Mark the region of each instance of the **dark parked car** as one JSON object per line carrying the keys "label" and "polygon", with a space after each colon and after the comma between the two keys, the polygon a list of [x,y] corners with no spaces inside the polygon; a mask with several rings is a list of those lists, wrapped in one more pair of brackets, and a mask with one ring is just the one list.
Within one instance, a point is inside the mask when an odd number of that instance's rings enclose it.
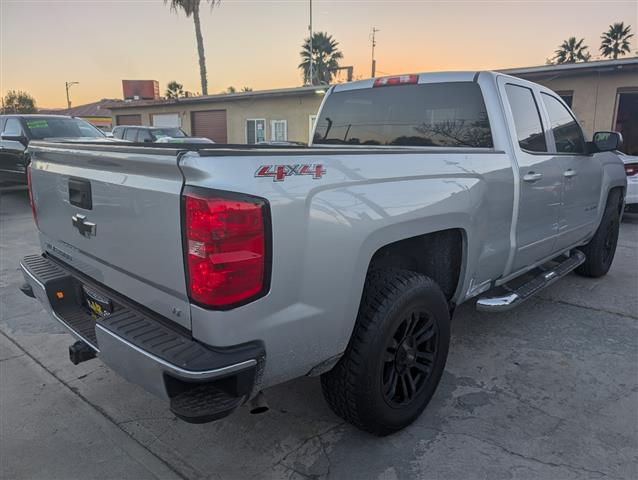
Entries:
{"label": "dark parked car", "polygon": [[85,140],[89,138],[106,139],[105,135],[98,129],[87,122],[78,118],[52,115],[0,115],[0,183],[10,182],[27,183],[26,168],[29,162],[26,150],[30,140],[57,139],[80,139]]}
{"label": "dark parked car", "polygon": [[182,129],[175,127],[162,127],[140,126],[116,126],[112,132],[114,138],[131,142],[146,143],[214,143],[212,140],[202,137],[189,137]]}

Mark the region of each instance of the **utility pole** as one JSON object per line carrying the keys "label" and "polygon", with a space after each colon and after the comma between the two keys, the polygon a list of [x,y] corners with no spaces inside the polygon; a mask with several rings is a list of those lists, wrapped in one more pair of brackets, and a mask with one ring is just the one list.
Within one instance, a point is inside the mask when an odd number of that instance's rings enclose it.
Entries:
{"label": "utility pole", "polygon": [[312,18],[312,0],[309,0],[310,5],[309,20],[310,20],[309,27],[309,36],[310,40],[309,42],[310,52],[309,75],[310,85],[314,85],[313,59],[313,41]]}
{"label": "utility pole", "polygon": [[65,82],[66,92],[67,104],[67,108],[70,109],[71,107],[71,103],[69,95],[69,91],[70,87],[76,84],[79,84],[79,82],[73,81],[71,82]]}
{"label": "utility pole", "polygon": [[376,61],[374,55],[375,48],[376,44],[375,38],[375,34],[380,31],[380,30],[373,26],[372,31],[371,37],[372,45],[371,66],[371,77],[373,78],[375,77],[376,67]]}

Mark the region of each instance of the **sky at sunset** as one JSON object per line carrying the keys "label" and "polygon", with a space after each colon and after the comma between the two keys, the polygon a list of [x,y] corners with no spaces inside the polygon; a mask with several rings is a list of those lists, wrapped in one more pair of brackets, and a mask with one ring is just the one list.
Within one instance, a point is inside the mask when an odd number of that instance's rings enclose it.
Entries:
{"label": "sky at sunset", "polygon": [[[429,71],[490,69],[544,64],[562,40],[570,36],[584,37],[594,58],[598,55],[601,34],[612,22],[623,21],[632,25],[632,56],[638,51],[638,0],[614,1],[434,1],[314,0],[313,30],[329,32],[337,40],[344,55],[342,65],[353,65],[355,78],[370,77],[370,30],[374,25],[381,30],[377,35],[377,75]],[[28,91],[36,98],[38,106],[52,108],[66,106],[64,81],[79,81],[71,90],[74,106],[104,98],[122,98],[121,79],[156,79],[163,93],[169,80],[178,80],[189,91],[200,92],[193,22],[181,13],[174,13],[160,0],[24,0],[0,0],[0,94],[13,89]],[[225,0],[211,11],[203,0],[201,11],[210,93],[218,93],[230,86],[262,89],[298,86],[302,81],[298,65],[301,44],[308,31],[308,1]]]}

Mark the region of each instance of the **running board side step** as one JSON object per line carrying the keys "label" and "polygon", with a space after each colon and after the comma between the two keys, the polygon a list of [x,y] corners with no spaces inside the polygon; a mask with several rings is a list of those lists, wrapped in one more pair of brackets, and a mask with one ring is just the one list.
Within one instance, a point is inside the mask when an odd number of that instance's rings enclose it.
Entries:
{"label": "running board side step", "polygon": [[570,273],[584,262],[586,258],[584,254],[578,250],[572,250],[571,255],[556,266],[549,270],[545,270],[539,275],[515,289],[511,290],[504,295],[492,297],[484,297],[478,300],[476,304],[477,310],[483,312],[504,312],[513,309],[529,298],[533,296],[563,277]]}

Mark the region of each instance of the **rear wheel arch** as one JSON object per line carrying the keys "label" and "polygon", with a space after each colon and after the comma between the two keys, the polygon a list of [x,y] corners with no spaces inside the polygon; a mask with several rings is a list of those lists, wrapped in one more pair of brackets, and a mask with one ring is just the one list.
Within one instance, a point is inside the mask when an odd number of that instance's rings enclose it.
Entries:
{"label": "rear wheel arch", "polygon": [[427,276],[437,283],[443,292],[448,302],[457,296],[467,256],[467,238],[465,230],[461,228],[451,228],[399,240],[389,243],[378,248],[372,256],[368,265],[367,274],[374,270],[388,268],[401,269],[415,272]]}

